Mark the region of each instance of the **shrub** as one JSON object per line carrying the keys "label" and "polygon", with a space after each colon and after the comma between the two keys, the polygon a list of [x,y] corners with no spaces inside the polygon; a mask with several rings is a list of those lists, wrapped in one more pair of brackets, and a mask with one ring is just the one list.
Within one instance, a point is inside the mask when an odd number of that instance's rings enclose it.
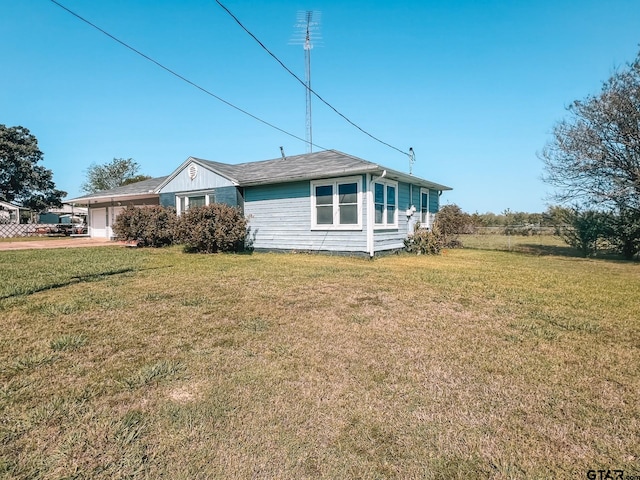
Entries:
{"label": "shrub", "polygon": [[439,225],[440,232],[447,237],[453,237],[460,234],[466,234],[475,233],[477,229],[474,219],[471,215],[462,211],[460,207],[455,204],[442,206],[436,215],[436,221]]}
{"label": "shrub", "polygon": [[422,228],[419,223],[416,223],[413,233],[408,236],[404,241],[405,247],[408,252],[415,253],[419,255],[423,254],[434,255],[438,255],[444,246],[444,237],[436,224],[430,229]]}
{"label": "shrub", "polygon": [[462,244],[458,238],[459,234],[470,233],[474,233],[477,229],[470,214],[464,213],[456,204],[444,205],[436,215],[435,221],[433,227],[438,232],[441,248],[461,248]]}
{"label": "shrub", "polygon": [[631,260],[640,253],[640,213],[631,209],[626,208],[622,208],[616,213],[610,213],[607,217],[605,232],[605,236],[617,252],[623,255],[625,259]]}
{"label": "shrub", "polygon": [[556,227],[556,234],[562,238],[567,244],[577,249],[583,257],[587,257],[596,253],[598,245],[598,241],[604,237],[607,229],[607,219],[606,214],[597,211],[589,210],[581,210],[577,208],[563,209],[561,216],[563,224]]}
{"label": "shrub", "polygon": [[185,246],[185,251],[208,253],[240,251],[244,249],[247,225],[247,221],[244,217],[240,209],[223,204],[215,204],[191,209],[180,216],[176,233],[177,241]]}
{"label": "shrub", "polygon": [[174,240],[174,233],[177,222],[177,217],[173,209],[159,206],[151,206],[139,208],[129,206],[122,212],[117,217],[114,223],[113,229],[118,238],[128,241],[133,241],[137,242],[139,246],[160,247],[171,245]]}

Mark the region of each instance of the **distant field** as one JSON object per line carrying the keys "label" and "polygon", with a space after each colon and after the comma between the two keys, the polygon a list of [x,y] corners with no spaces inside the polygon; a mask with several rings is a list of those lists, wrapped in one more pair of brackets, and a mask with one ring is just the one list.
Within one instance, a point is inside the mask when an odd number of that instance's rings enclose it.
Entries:
{"label": "distant field", "polygon": [[236,478],[466,478],[587,478],[588,469],[620,469],[627,475],[640,475],[640,319],[640,264],[472,248],[449,250],[440,256],[388,256],[371,261],[357,258],[285,254],[189,256],[176,249],[82,248],[78,249],[0,252],[0,478],[160,478],[183,479]]}
{"label": "distant field", "polygon": [[530,236],[514,235],[492,234],[468,234],[459,236],[465,248],[512,251],[524,253],[541,254],[551,254],[569,256],[577,256],[578,251],[568,246],[560,237],[552,235],[538,235]]}

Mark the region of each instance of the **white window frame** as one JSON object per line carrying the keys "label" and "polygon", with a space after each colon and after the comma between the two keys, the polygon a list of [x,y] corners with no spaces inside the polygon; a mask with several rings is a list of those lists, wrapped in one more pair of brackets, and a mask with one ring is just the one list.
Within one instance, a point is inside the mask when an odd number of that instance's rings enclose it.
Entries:
{"label": "white window frame", "polygon": [[[420,187],[420,201],[419,220],[421,227],[425,228],[430,229],[432,225],[434,216],[429,210],[429,206],[430,198],[431,194],[429,188]],[[427,199],[426,210],[427,211],[423,212],[423,208],[424,206],[422,201],[423,197],[423,193],[427,195]],[[427,217],[426,222],[423,215],[426,212]]]}
{"label": "white window frame", "polygon": [[[362,176],[355,176],[353,177],[343,177],[319,180],[311,180],[310,185],[311,223],[311,230],[362,230],[362,197],[363,193],[362,188]],[[356,183],[357,193],[357,198],[356,202],[357,210],[357,224],[339,224],[340,213],[339,196],[339,185]],[[333,224],[317,224],[316,187],[332,186],[332,193],[333,199],[332,203],[333,211]]]}
{"label": "white window frame", "polygon": [[[399,209],[398,200],[398,183],[399,182],[387,179],[377,179],[372,182],[373,205],[372,218],[375,229],[387,229],[398,228],[398,214]],[[375,187],[376,183],[384,187],[383,197],[384,201],[383,214],[383,222],[381,223],[376,222],[376,210]],[[387,223],[387,217],[388,199],[387,197],[388,191],[387,186],[393,186],[395,191],[394,206],[395,206],[393,223]]]}
{"label": "white window frame", "polygon": [[[176,194],[175,198],[176,212],[178,216],[185,212],[189,210],[189,197],[200,197],[204,196],[205,200],[205,207],[211,203],[210,200],[211,195],[214,195],[214,192],[208,191],[195,191],[191,192],[184,192],[180,194]],[[184,199],[185,207],[184,211],[181,208],[181,200]]]}

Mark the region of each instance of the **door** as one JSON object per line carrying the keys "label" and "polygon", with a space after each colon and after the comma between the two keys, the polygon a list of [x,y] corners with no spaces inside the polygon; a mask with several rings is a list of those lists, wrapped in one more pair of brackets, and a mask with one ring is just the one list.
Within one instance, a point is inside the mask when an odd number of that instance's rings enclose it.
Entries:
{"label": "door", "polygon": [[90,210],[90,222],[89,233],[92,238],[108,238],[107,233],[107,208],[94,208]]}

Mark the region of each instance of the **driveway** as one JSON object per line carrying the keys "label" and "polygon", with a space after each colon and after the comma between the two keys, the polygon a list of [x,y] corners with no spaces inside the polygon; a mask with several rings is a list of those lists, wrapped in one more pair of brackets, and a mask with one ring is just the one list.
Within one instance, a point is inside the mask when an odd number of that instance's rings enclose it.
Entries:
{"label": "driveway", "polygon": [[7,250],[45,249],[64,248],[90,247],[101,246],[123,246],[125,243],[105,239],[82,237],[61,237],[57,238],[48,238],[40,240],[18,241],[4,241],[0,242],[0,251]]}

